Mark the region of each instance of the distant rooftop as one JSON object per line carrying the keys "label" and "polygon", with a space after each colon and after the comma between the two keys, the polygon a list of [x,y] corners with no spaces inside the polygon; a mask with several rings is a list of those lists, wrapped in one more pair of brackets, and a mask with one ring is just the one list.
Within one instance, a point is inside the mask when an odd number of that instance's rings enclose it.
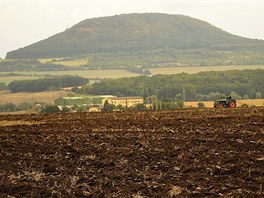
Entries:
{"label": "distant rooftop", "polygon": [[63,99],[69,100],[70,99],[74,100],[79,99],[85,99],[87,97],[63,97]]}
{"label": "distant rooftop", "polygon": [[132,99],[142,99],[144,98],[139,96],[136,96],[132,97],[114,97],[110,99],[119,100]]}
{"label": "distant rooftop", "polygon": [[86,99],[101,98],[112,98],[117,96],[109,95],[96,95],[94,96],[85,96],[71,97],[62,97],[63,99],[68,100],[73,100],[82,99]]}

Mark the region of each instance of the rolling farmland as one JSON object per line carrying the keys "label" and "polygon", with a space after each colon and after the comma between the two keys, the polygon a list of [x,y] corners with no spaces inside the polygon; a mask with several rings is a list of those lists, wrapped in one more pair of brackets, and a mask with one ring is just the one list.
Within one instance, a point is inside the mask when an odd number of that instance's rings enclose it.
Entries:
{"label": "rolling farmland", "polygon": [[[72,71],[40,71],[16,72],[12,72],[15,74],[19,74],[19,76],[0,76],[0,82],[4,82],[8,84],[9,83],[15,80],[28,80],[42,78],[49,76],[53,76],[70,75],[79,76],[87,78],[113,78],[132,77],[139,76],[139,74],[133,73],[126,70],[76,70]],[[5,74],[8,72],[0,72],[0,74]]]}
{"label": "rolling farmland", "polygon": [[[11,72],[14,74],[18,74],[18,76],[0,76],[0,82],[4,82],[7,84],[15,80],[27,80],[34,79],[43,78],[47,76],[72,75],[77,75],[82,77],[91,78],[115,78],[132,77],[139,76],[142,74],[133,73],[129,71],[121,69],[117,69],[115,70],[85,70],[63,71],[35,71],[15,72]],[[208,71],[223,71],[234,70],[257,69],[264,69],[264,65],[248,65],[246,66],[206,66],[184,67],[178,67],[160,68],[156,68],[150,69],[152,75],[163,74],[173,74],[184,73],[182,72],[193,74],[191,73],[196,73]],[[9,72],[0,72],[0,74],[6,74]]]}

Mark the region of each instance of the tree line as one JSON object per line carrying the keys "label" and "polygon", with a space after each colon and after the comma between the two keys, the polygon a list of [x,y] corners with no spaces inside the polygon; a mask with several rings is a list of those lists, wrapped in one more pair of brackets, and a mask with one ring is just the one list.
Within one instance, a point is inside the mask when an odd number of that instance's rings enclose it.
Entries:
{"label": "tree line", "polygon": [[65,87],[72,87],[79,86],[87,84],[89,80],[85,78],[77,76],[58,76],[60,77],[45,78],[34,80],[20,80],[12,81],[8,86],[9,90],[13,93],[20,92],[37,92],[51,90],[58,90]]}
{"label": "tree line", "polygon": [[260,69],[256,70],[242,70],[240,71],[236,70],[219,72],[221,71],[202,72],[195,74],[189,74],[185,73],[170,75],[156,75],[151,77],[147,76],[143,76],[127,78],[113,79],[105,79],[88,86],[83,86],[82,90],[78,90],[83,93],[100,95],[107,95],[109,94],[119,96],[142,96],[147,101],[151,96],[155,96],[160,100],[164,100],[168,99],[176,101],[180,100],[191,101],[201,101],[214,100],[221,97],[225,97],[231,95],[237,99],[248,99],[263,98],[264,94],[264,70]]}
{"label": "tree line", "polygon": [[57,71],[74,70],[81,69],[81,67],[67,67],[63,65],[50,62],[46,63],[42,63],[38,60],[34,59],[26,59],[22,60],[14,60],[4,61],[0,61],[0,72],[4,72],[23,71]]}
{"label": "tree line", "polygon": [[33,104],[24,102],[25,103],[21,103],[17,105],[13,103],[10,103],[0,104],[0,112],[7,112],[22,111],[32,110],[33,106],[34,106]]}

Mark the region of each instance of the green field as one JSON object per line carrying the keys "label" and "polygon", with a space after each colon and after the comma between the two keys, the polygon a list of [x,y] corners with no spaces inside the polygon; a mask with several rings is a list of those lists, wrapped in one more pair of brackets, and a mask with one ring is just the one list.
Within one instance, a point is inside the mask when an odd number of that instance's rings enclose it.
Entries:
{"label": "green field", "polygon": [[70,67],[77,67],[82,66],[87,64],[88,60],[88,58],[85,58],[76,60],[60,61],[53,62],[56,64],[65,65],[63,66]]}
{"label": "green field", "polygon": [[13,61],[13,59],[1,59],[0,57],[0,62],[6,62]]}
{"label": "green field", "polygon": [[82,58],[71,60],[63,60],[63,58],[48,58],[46,59],[37,59],[41,62],[39,63],[47,63],[51,62],[55,64],[58,64],[63,65],[67,67],[77,67],[82,66],[87,64],[88,60],[88,58]]}

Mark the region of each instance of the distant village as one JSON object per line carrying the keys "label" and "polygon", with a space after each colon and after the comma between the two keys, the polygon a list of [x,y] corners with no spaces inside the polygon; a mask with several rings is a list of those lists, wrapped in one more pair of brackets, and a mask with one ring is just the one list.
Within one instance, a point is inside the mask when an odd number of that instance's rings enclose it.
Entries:
{"label": "distant village", "polygon": [[144,105],[144,101],[143,97],[118,97],[111,95],[103,95],[99,96],[89,96],[67,97],[61,97],[55,100],[55,106],[57,106],[62,112],[65,108],[72,112],[77,111],[99,112],[103,110],[110,111],[115,110],[136,109],[140,104],[140,108],[144,107],[145,108],[149,107],[149,105]]}

